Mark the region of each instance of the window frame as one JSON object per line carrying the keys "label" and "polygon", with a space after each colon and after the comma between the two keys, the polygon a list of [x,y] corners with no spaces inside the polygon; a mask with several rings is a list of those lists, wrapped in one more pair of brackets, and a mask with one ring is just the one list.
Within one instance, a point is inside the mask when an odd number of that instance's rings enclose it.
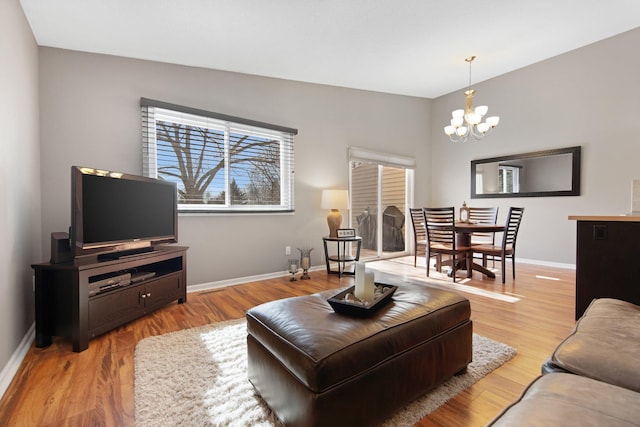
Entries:
{"label": "window frame", "polygon": [[[223,204],[213,203],[178,203],[178,213],[257,213],[264,214],[291,213],[295,211],[294,183],[294,137],[297,133],[296,129],[236,117],[144,98],[141,98],[143,169],[143,176],[164,179],[158,172],[158,147],[156,131],[156,122],[161,121],[210,129],[224,133],[224,143],[223,166],[225,199]],[[230,138],[234,133],[259,138],[267,138],[278,141],[279,146],[280,204],[232,204],[230,187],[232,180],[229,154]],[[181,178],[174,180],[183,188]]]}
{"label": "window frame", "polygon": [[[518,193],[520,190],[520,174],[521,166],[500,165],[498,166],[499,178],[499,182],[500,194],[514,193]],[[511,186],[511,191],[508,191],[509,186]]]}

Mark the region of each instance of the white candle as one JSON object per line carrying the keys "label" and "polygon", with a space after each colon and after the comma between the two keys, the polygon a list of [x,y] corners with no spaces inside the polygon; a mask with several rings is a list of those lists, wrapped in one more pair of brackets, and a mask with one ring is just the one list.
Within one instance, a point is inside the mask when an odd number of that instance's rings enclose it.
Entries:
{"label": "white candle", "polygon": [[374,300],[375,286],[375,281],[374,272],[365,272],[364,295],[364,300],[372,304]]}
{"label": "white candle", "polygon": [[360,299],[364,299],[365,291],[365,263],[361,262],[356,262],[355,267],[355,289],[354,293],[356,297]]}
{"label": "white candle", "polygon": [[297,271],[296,264],[291,264],[290,267],[290,272],[294,272]]}

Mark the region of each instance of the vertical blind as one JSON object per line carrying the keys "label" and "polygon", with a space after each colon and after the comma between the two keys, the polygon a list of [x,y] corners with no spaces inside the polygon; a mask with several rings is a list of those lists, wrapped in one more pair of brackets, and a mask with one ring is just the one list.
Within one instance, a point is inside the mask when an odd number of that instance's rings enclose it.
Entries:
{"label": "vertical blind", "polygon": [[142,98],[141,102],[142,124],[143,175],[176,182],[179,188],[179,211],[208,212],[228,211],[249,212],[270,212],[279,211],[290,212],[294,210],[294,137],[298,130],[284,127]]}

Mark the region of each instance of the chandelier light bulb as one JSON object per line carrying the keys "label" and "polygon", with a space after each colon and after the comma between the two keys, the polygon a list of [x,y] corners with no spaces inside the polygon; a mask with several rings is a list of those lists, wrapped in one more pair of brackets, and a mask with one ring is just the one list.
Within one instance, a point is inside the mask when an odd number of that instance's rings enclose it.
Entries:
{"label": "chandelier light bulb", "polygon": [[459,136],[464,136],[467,132],[467,127],[463,126],[456,128],[456,134]]}
{"label": "chandelier light bulb", "polygon": [[497,116],[491,116],[493,117],[489,117],[486,119],[486,123],[492,128],[497,126],[499,122],[499,117]]}
{"label": "chandelier light bulb", "polygon": [[483,134],[484,134],[489,130],[489,126],[486,122],[482,122],[477,125],[477,130]]}
{"label": "chandelier light bulb", "polygon": [[481,119],[481,115],[476,113],[469,113],[465,115],[465,119],[469,125],[476,125],[480,123]]}
{"label": "chandelier light bulb", "polygon": [[463,122],[464,119],[462,117],[459,117],[451,119],[451,125],[457,128],[458,127],[462,126]]}
{"label": "chandelier light bulb", "polygon": [[475,113],[480,115],[481,117],[485,115],[488,111],[488,106],[486,106],[482,105],[484,106],[479,106],[475,108]]}
{"label": "chandelier light bulb", "polygon": [[452,112],[452,117],[455,118],[462,118],[464,114],[464,110],[462,109],[457,109]]}
{"label": "chandelier light bulb", "polygon": [[454,126],[450,125],[451,126],[445,126],[444,129],[445,134],[450,136],[454,134],[456,132],[456,128]]}

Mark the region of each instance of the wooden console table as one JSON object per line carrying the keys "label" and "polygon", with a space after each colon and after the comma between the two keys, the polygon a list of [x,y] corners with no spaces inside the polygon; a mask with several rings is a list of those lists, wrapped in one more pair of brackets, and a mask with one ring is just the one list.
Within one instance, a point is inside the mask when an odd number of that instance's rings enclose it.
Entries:
{"label": "wooden console table", "polygon": [[636,304],[640,304],[640,287],[637,282],[640,277],[640,262],[638,262],[640,243],[640,216],[619,216],[569,216],[568,220],[577,220],[576,290],[576,296],[575,319],[579,319],[593,299],[607,297],[624,300]]}
{"label": "wooden console table", "polygon": [[[31,265],[35,272],[35,299],[36,347],[45,347],[51,344],[53,336],[71,337],[73,351],[78,352],[88,349],[88,340],[157,309],[176,299],[180,303],[186,302],[186,255],[187,247],[173,246],[157,246],[153,252],[112,260],[100,261],[95,257],[62,264],[41,263]],[[111,277],[115,278],[128,272],[141,275],[140,277],[151,276],[132,283],[122,282],[122,286],[116,284],[95,289],[95,284]]]}

